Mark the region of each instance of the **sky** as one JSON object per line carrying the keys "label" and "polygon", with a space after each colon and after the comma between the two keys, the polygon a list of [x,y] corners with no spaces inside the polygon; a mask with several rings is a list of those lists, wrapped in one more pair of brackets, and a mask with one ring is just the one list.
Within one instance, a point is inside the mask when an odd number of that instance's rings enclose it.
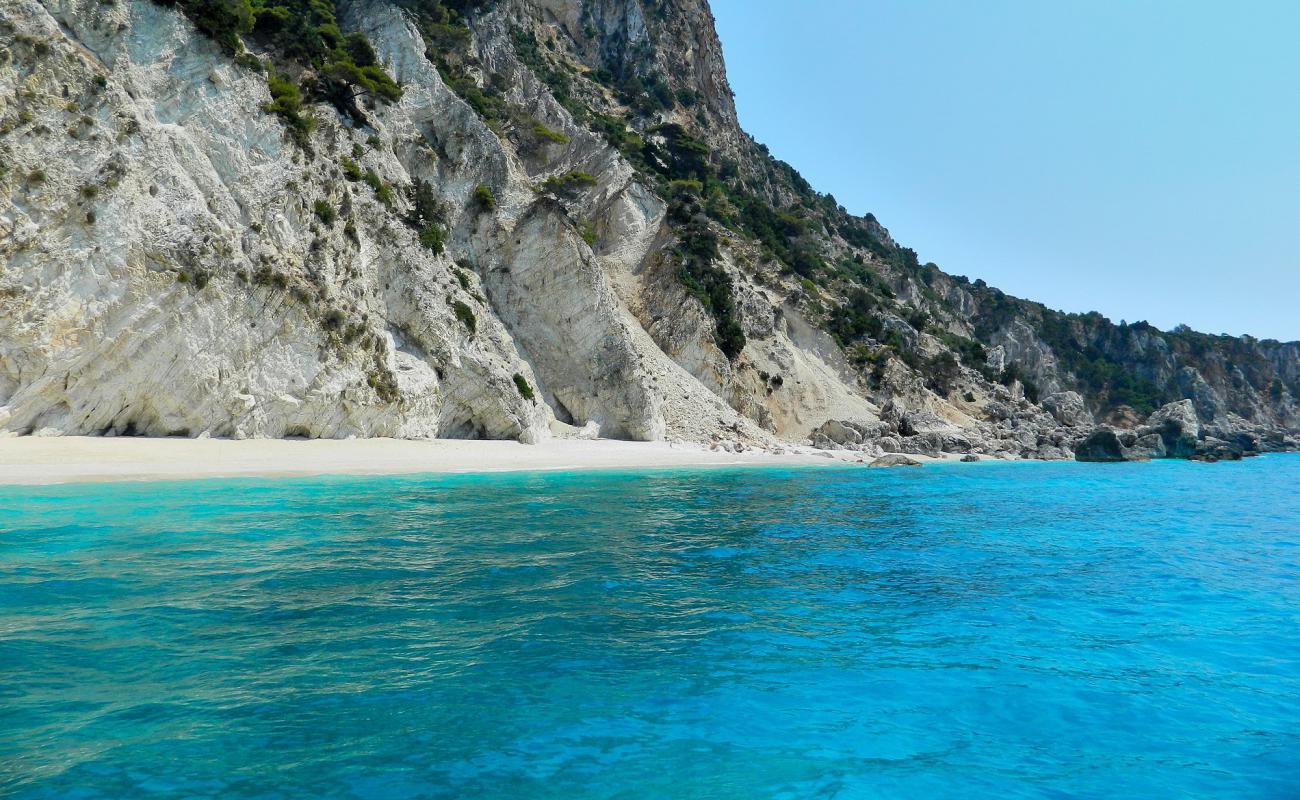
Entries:
{"label": "sky", "polygon": [[1099,311],[1116,321],[1145,320],[1165,330],[1182,323],[1205,332],[1300,340],[1300,1],[1264,0],[1228,3],[1193,0],[711,0],[741,121],[746,130],[854,214],[874,213],[900,243],[916,250],[920,260],[1066,311]]}

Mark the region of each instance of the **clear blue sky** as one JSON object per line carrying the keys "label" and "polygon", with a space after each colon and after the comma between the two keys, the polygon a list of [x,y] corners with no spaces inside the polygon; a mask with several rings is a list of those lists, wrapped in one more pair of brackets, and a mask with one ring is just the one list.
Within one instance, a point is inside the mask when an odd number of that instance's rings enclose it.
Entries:
{"label": "clear blue sky", "polygon": [[874,212],[899,241],[944,268],[1068,311],[1098,310],[1117,321],[1145,319],[1165,330],[1181,322],[1211,333],[1249,333],[1263,338],[1300,339],[1300,2],[1282,0],[1230,3],[1189,0],[981,0],[712,0],[742,123],[759,141],[854,213]]}

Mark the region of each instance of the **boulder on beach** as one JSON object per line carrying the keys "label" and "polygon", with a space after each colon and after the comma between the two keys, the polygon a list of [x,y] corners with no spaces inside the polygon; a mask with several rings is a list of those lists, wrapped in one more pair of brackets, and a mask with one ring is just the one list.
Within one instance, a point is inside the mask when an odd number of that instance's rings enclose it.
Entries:
{"label": "boulder on beach", "polygon": [[902,454],[896,453],[888,453],[870,462],[870,467],[917,467],[922,466],[921,462]]}

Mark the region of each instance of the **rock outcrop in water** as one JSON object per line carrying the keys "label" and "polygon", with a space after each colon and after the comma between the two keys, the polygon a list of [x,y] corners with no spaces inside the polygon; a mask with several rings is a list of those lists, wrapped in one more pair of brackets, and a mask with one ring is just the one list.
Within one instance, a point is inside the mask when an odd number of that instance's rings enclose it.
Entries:
{"label": "rock outcrop in water", "polygon": [[1127,428],[1119,428],[1109,425],[1098,427],[1075,445],[1075,458],[1081,461],[1136,461],[1163,458],[1190,459],[1204,461],[1235,460],[1259,454],[1261,450],[1292,450],[1297,448],[1296,439],[1286,436],[1264,441],[1250,426],[1219,425],[1215,427],[1201,426],[1191,399],[1166,405],[1151,415],[1143,425]]}
{"label": "rock outcrop in water", "polygon": [[[1300,423],[1300,345],[1113,324],[1098,315],[1064,315],[921,263],[871,216],[853,217],[740,130],[710,13],[704,0],[356,0],[338,3],[333,22],[291,4],[104,2],[85,0],[2,0],[0,17],[0,257],[0,429],[13,434],[484,437],[537,441],[553,434],[696,441],[734,448],[793,443],[879,454],[981,453],[1012,457],[1231,457],[1233,453],[1294,447]],[[1093,431],[1098,419],[1139,418],[1165,405],[1140,428]]]}

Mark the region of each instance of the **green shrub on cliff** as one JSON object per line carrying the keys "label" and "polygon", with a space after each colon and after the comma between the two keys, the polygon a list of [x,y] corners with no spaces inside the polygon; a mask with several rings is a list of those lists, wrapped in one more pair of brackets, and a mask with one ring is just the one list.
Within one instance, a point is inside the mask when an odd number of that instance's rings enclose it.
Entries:
{"label": "green shrub on cliff", "polygon": [[348,180],[354,182],[360,181],[363,176],[362,171],[356,161],[344,155],[340,161],[344,176]]}
{"label": "green shrub on cliff", "polygon": [[437,225],[426,225],[419,230],[418,235],[421,245],[436,255],[440,254],[444,251],[445,243],[445,231]]}
{"label": "green shrub on cliff", "polygon": [[540,185],[539,190],[544,193],[554,194],[560,196],[570,195],[583,188],[594,186],[598,180],[591,174],[580,171],[571,171],[562,175],[549,177]]}
{"label": "green shrub on cliff", "polygon": [[676,253],[680,260],[677,275],[684,288],[699,301],[715,320],[715,341],[728,358],[734,360],[744,348],[746,340],[735,303],[731,276],[715,263],[720,259],[717,238],[697,203],[677,201],[670,207],[669,220],[680,238]]}
{"label": "green shrub on cliff", "polygon": [[533,124],[530,130],[533,136],[538,139],[557,144],[568,144],[570,140],[568,136],[558,131],[552,130],[539,121],[534,120]]}
{"label": "green shrub on cliff", "polygon": [[[356,120],[365,118],[357,100],[367,95],[381,102],[392,102],[400,98],[403,91],[380,64],[367,37],[361,32],[344,33],[339,27],[335,4],[322,0],[157,0],[160,4],[174,6],[230,54],[238,56],[244,53],[243,37],[250,36],[276,53],[286,70],[294,74],[300,70],[310,76],[305,87],[310,98],[327,101]],[[273,100],[267,110],[284,118],[294,141],[303,145],[311,126],[301,123],[301,96],[290,98],[289,85],[296,94],[299,88],[288,78],[269,79]]]}
{"label": "green shrub on cliff", "polygon": [[452,302],[453,311],[456,317],[468,330],[472,336],[476,331],[476,317],[471,307],[462,301],[456,300]]}
{"label": "green shrub on cliff", "polygon": [[252,4],[246,0],[160,0],[161,5],[178,6],[199,30],[208,35],[230,54],[243,52],[242,36],[251,32],[254,28],[256,17]]}
{"label": "green shrub on cliff", "polygon": [[475,189],[473,193],[473,199],[478,208],[485,212],[490,212],[496,209],[497,205],[495,197],[490,188],[483,184],[479,184]]}
{"label": "green shrub on cliff", "polygon": [[302,96],[298,86],[290,80],[281,76],[270,74],[268,78],[268,86],[273,100],[262,107],[264,111],[280,116],[288,128],[291,139],[305,149],[309,149],[309,137],[316,121],[303,113]]}
{"label": "green shrub on cliff", "polygon": [[314,214],[325,226],[332,226],[336,219],[336,213],[333,207],[327,202],[323,200],[317,200],[314,204]]}
{"label": "green shrub on cliff", "polygon": [[525,400],[532,401],[536,398],[533,390],[523,375],[516,373],[513,376],[513,380],[519,393]]}

